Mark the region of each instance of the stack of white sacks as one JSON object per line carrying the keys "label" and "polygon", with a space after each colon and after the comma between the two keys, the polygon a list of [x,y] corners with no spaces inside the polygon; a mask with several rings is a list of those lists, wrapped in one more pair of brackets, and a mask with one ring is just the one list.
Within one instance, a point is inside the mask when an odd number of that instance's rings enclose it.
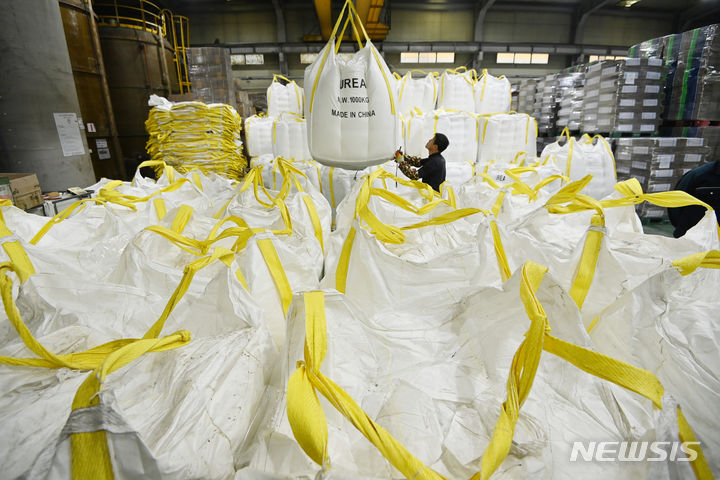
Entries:
{"label": "stack of white sacks", "polygon": [[[0,451],[5,478],[68,478],[76,463],[96,479],[103,448],[116,478],[236,479],[241,480],[322,478],[469,478],[482,470],[486,478],[693,478],[694,447],[681,418],[686,418],[714,475],[720,474],[720,386],[715,295],[720,285],[718,266],[720,242],[712,210],[680,240],[644,234],[632,204],[644,200],[678,205],[695,201],[676,192],[644,196],[633,182],[618,185],[608,201],[591,206],[581,195],[587,178],[558,190],[560,177],[545,176],[540,166],[507,168],[510,180],[501,186],[478,175],[440,199],[419,185],[397,179],[379,167],[353,185],[337,209],[337,228],[330,232],[330,205],[311,181],[290,162],[277,161],[277,188],[267,188],[258,167],[240,184],[215,175],[179,174],[168,167],[157,182],[137,176],[132,183],[104,181],[93,186],[98,199],[52,221],[3,205],[0,285],[7,317],[0,324],[0,426],[10,447]],[[598,462],[585,459],[591,443],[601,441],[657,459],[640,441],[668,452],[660,461]],[[91,437],[91,454],[83,450],[82,436],[99,428],[103,435]],[[575,442],[581,442],[582,452],[571,462]],[[79,388],[89,378],[89,391]]]}
{"label": "stack of white sacks", "polygon": [[[534,163],[536,154],[536,124],[533,118],[527,115],[510,112],[511,90],[510,83],[504,76],[495,77],[485,71],[478,77],[474,70],[467,71],[461,68],[444,72],[438,79],[431,74],[413,80],[411,71],[398,80],[398,92],[403,124],[404,149],[407,154],[417,156],[426,156],[425,143],[438,131],[448,137],[450,145],[443,155],[446,160],[447,181],[454,187],[459,187],[480,171],[487,171],[491,165],[510,167],[518,163],[518,157],[528,158],[528,163]],[[437,94],[433,102],[429,97],[430,91]]]}

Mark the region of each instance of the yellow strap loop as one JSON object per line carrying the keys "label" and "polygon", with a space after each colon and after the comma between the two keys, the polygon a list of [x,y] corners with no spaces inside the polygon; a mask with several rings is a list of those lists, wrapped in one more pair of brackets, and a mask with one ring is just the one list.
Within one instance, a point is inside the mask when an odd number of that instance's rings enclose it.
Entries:
{"label": "yellow strap loop", "polygon": [[347,281],[350,257],[356,233],[355,229],[351,227],[343,244],[336,271],[336,284],[335,288],[342,293],[346,293]]}
{"label": "yellow strap loop", "polygon": [[719,269],[720,267],[720,251],[716,250],[711,251],[701,252],[684,257],[673,262],[673,266],[684,276],[692,273],[699,267]]}
{"label": "yellow strap loop", "polygon": [[257,239],[257,244],[262,254],[280,297],[283,312],[286,316],[292,299],[292,290],[281,262],[271,238]]}
{"label": "yellow strap loop", "polygon": [[604,217],[598,214],[594,214],[591,221],[591,226],[586,235],[586,239],[580,259],[577,266],[573,282],[569,293],[580,310],[581,310],[593,280],[595,273],[604,235]]}
{"label": "yellow strap loop", "polygon": [[688,447],[696,453],[697,458],[691,462],[691,466],[698,480],[712,480],[714,477],[699,442],[686,419],[679,406],[678,405],[677,411],[679,434],[679,440],[682,442],[692,442]]}
{"label": "yellow strap loop", "polygon": [[35,235],[30,241],[31,244],[36,245],[52,227],[66,219],[76,210],[83,210],[88,202],[94,202],[100,204],[105,204],[105,201],[97,199],[84,199],[73,204],[63,210],[51,218]]}

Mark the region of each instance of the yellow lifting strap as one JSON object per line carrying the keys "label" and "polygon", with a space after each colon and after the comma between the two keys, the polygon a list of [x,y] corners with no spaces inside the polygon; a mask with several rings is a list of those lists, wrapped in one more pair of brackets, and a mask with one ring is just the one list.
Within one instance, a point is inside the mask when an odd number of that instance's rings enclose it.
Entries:
{"label": "yellow lifting strap", "polygon": [[[662,408],[663,387],[653,373],[550,335],[550,329],[545,312],[536,295],[547,268],[529,261],[522,267],[520,294],[530,325],[513,357],[507,383],[507,397],[503,404],[489,444],[482,456],[480,472],[472,476],[471,480],[489,480],[509,453],[520,410],[531,390],[543,350],[564,359],[584,371],[637,393],[651,400],[656,408]],[[425,465],[408,451],[382,427],[371,419],[346,392],[320,371],[327,352],[327,324],[323,292],[304,292],[306,336],[303,361],[298,361],[296,370],[289,379],[287,394],[287,414],[293,433],[298,443],[311,459],[325,469],[329,467],[327,422],[317,395],[318,391],[369,440],[387,460],[407,478],[436,480],[445,478]],[[691,466],[700,480],[713,478],[700,447],[696,445],[694,449],[700,453]],[[678,411],[678,427],[682,441],[697,441],[681,412]]]}

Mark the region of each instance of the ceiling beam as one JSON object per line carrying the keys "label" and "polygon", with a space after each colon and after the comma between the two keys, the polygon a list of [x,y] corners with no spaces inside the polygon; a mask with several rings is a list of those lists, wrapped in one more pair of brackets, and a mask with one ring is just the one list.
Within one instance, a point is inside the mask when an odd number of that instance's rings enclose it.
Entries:
{"label": "ceiling beam", "polygon": [[363,25],[367,25],[369,12],[370,11],[371,1],[369,0],[355,0],[355,7],[358,14]]}
{"label": "ceiling beam", "polygon": [[[544,53],[555,55],[576,55],[580,54],[609,55],[624,55],[627,51],[627,46],[599,45],[585,45],[554,43],[539,44],[535,43],[477,42],[379,42],[375,46],[384,53],[397,53],[411,51],[424,51],[470,53],[484,52],[488,53],[507,52]],[[261,53],[265,54],[290,53],[317,53],[324,47],[325,43],[313,43],[293,42],[284,44],[274,43],[227,43],[219,45],[230,49],[232,54]],[[349,41],[341,45],[340,52],[355,52],[355,46]],[[192,45],[197,46],[219,46],[217,45]]]}
{"label": "ceiling beam", "polygon": [[314,0],[314,2],[321,30],[321,33],[323,40],[329,40],[332,30],[331,5],[331,0]]}
{"label": "ceiling beam", "polygon": [[[692,8],[684,10],[677,16],[676,29],[676,33],[680,33],[687,30],[689,28],[693,21],[705,16],[720,12],[720,2],[716,1],[708,2],[701,3]],[[713,19],[707,19],[709,23],[714,23],[718,18]]]}

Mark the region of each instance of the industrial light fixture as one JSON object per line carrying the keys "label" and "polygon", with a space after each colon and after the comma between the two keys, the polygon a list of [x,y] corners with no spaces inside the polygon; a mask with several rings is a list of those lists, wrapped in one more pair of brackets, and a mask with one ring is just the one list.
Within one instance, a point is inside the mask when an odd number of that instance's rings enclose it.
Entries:
{"label": "industrial light fixture", "polygon": [[616,3],[616,7],[617,6],[628,8],[642,0],[621,0]]}

